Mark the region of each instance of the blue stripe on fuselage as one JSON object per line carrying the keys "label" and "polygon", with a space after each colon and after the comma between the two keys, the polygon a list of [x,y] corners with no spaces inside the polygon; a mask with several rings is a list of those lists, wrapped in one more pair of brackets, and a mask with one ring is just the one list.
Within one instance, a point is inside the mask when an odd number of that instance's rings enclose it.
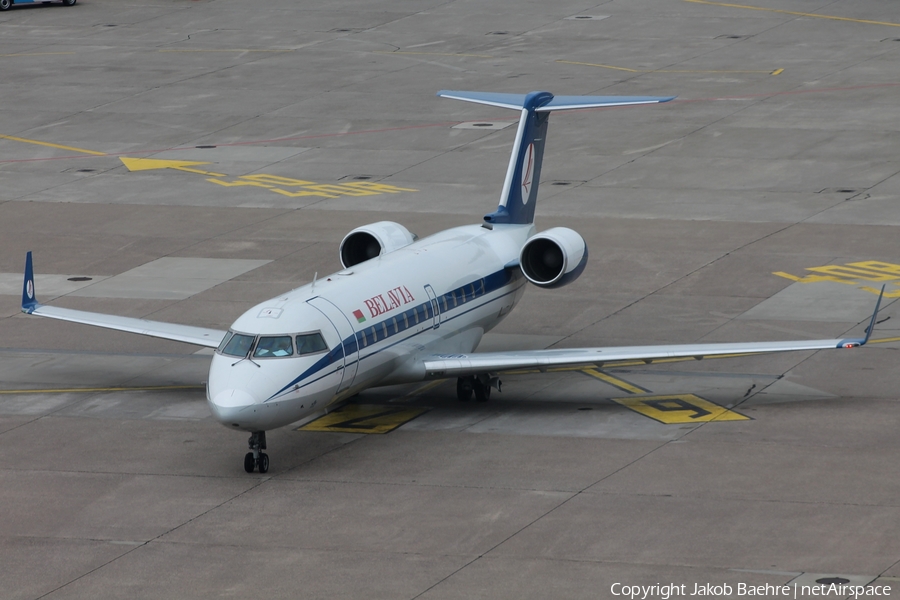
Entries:
{"label": "blue stripe on fuselage", "polygon": [[[369,346],[386,340],[400,334],[421,322],[419,319],[412,325],[408,324],[413,312],[422,319],[434,319],[431,300],[397,315],[392,316],[372,324],[343,340],[340,344],[269,398],[265,402],[275,399],[305,379],[335,363],[344,357],[343,346],[348,346],[348,356]],[[514,272],[510,269],[503,269],[482,278],[476,279],[438,297],[436,302],[444,302],[448,314],[463,305],[490,294],[506,286],[515,279]],[[429,327],[359,358],[357,363],[433,328]],[[446,319],[448,321],[452,320],[517,291],[519,286],[509,292],[480,304]],[[305,387],[332,373],[331,371],[298,387]],[[406,314],[406,325],[400,328],[400,320]],[[449,306],[448,301],[454,302],[453,307]]]}

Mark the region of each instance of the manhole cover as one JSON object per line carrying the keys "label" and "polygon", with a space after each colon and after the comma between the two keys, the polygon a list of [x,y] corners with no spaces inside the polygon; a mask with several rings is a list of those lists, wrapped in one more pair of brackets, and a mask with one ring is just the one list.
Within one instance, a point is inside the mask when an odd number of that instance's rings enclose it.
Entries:
{"label": "manhole cover", "polygon": [[825,577],[816,580],[816,583],[828,585],[835,584],[840,585],[844,585],[850,583],[850,580],[845,578],[839,577]]}
{"label": "manhole cover", "polygon": [[90,277],[78,276],[76,277],[72,277],[67,279],[68,281],[79,282],[87,281],[91,281],[93,279]]}

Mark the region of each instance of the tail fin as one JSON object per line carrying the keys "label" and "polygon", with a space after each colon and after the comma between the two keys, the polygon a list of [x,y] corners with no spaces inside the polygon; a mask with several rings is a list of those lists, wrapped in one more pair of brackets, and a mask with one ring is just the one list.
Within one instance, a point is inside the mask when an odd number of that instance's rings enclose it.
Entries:
{"label": "tail fin", "polygon": [[522,111],[506,175],[498,209],[484,217],[485,222],[496,223],[528,224],[533,222],[549,116],[551,111],[667,102],[674,97],[577,96],[555,96],[548,92],[537,91],[526,94],[516,94],[442,90],[437,95],[442,97],[513,109]]}

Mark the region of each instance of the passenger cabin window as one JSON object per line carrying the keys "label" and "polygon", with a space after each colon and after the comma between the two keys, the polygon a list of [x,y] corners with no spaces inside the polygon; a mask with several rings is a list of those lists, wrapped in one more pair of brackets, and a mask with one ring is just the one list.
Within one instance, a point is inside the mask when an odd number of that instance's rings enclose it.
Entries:
{"label": "passenger cabin window", "polygon": [[293,348],[290,335],[282,336],[266,336],[260,337],[253,355],[258,358],[286,357],[293,355]]}
{"label": "passenger cabin window", "polygon": [[296,340],[297,354],[300,355],[311,354],[321,352],[328,350],[328,347],[322,336],[318,331],[314,333],[297,335]]}
{"label": "passenger cabin window", "polygon": [[247,356],[254,340],[255,336],[239,334],[232,334],[222,348],[222,353],[226,355],[243,358]]}

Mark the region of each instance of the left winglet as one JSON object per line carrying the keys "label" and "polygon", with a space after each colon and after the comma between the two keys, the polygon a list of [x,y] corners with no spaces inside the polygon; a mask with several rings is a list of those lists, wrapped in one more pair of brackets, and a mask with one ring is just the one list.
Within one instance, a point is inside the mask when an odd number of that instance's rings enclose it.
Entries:
{"label": "left winglet", "polygon": [[21,309],[23,313],[31,314],[39,305],[36,298],[34,279],[32,256],[32,251],[27,252],[25,269],[22,296],[22,302]]}
{"label": "left winglet", "polygon": [[863,346],[868,342],[873,332],[877,317],[886,287],[887,284],[883,285],[868,326],[865,331],[866,335],[863,339],[849,339],[841,341],[838,347],[843,348],[851,348]]}

